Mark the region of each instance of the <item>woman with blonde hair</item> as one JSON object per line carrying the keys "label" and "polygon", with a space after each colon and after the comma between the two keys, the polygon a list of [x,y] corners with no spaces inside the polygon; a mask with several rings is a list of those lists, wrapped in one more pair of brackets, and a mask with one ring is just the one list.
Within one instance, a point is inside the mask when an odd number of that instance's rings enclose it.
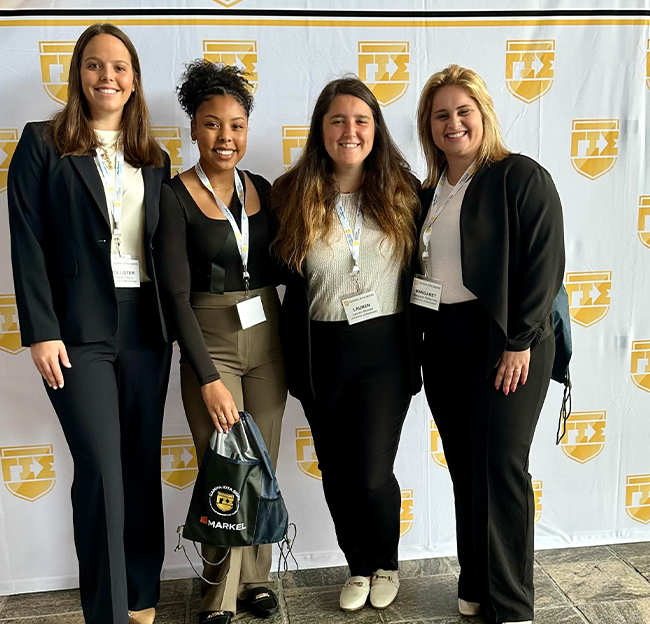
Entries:
{"label": "woman with blonde hair", "polygon": [[301,401],[310,425],[319,462],[326,500],[334,521],[338,542],[348,562],[351,576],[341,591],[340,608],[349,612],[363,608],[368,598],[375,608],[385,608],[395,600],[399,585],[397,571],[401,495],[393,468],[401,428],[412,396],[421,386],[408,312],[411,260],[416,241],[416,220],[418,215],[417,182],[391,138],[375,96],[357,77],[349,77],[329,82],[316,101],[307,142],[296,165],[274,183],[270,200],[279,227],[274,249],[287,273],[287,286],[280,320],[289,392]]}
{"label": "woman with blonde hair", "polygon": [[461,570],[458,589],[459,609],[463,615],[481,615],[488,624],[531,622],[533,615],[533,546],[534,496],[527,464],[533,435],[549,384],[555,348],[550,314],[553,301],[561,286],[564,267],[562,206],[550,174],[532,159],[509,152],[502,141],[497,117],[484,81],[472,70],[452,65],[430,77],[421,94],[418,112],[418,133],[427,163],[427,176],[420,197],[426,218],[422,221],[418,253],[420,271],[411,301],[416,304],[424,339],[422,358],[425,393],[440,433],[454,488],[458,555]]}
{"label": "woman with blonde hair", "polygon": [[150,129],[137,51],[126,34],[112,24],[94,24],[85,30],[76,43],[71,60],[67,104],[50,121],[26,124],[9,169],[8,194],[13,270],[23,346],[28,346],[68,441],[74,464],[72,495],[74,534],[80,572],[80,595],[85,621],[90,624],[151,624],[159,597],[164,545],[160,460],[162,423],[171,359],[171,344],[161,312],[151,242],[158,220],[158,207],[161,183],[169,177],[169,158],[159,147]]}

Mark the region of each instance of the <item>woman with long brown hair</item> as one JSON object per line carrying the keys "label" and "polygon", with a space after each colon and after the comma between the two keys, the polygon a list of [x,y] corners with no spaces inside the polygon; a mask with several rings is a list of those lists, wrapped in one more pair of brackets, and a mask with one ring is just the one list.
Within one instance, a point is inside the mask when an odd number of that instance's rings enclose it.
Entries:
{"label": "woman with long brown hair", "polygon": [[347,559],[351,576],[342,589],[339,606],[345,611],[363,609],[369,594],[372,606],[385,609],[397,596],[400,491],[393,469],[401,428],[412,396],[420,387],[419,368],[413,353],[408,310],[411,259],[416,239],[416,221],[418,214],[417,181],[391,138],[374,94],[357,78],[349,77],[329,82],[316,102],[304,151],[294,167],[275,182],[270,200],[280,228],[273,249],[287,272],[287,286],[281,314],[281,331],[290,393],[301,401],[312,431],[327,502],[333,518],[339,544]]}
{"label": "woman with long brown hair", "polygon": [[528,460],[535,429],[549,384],[555,347],[550,313],[562,283],[564,262],[562,206],[550,174],[531,158],[509,152],[503,143],[494,106],[484,81],[474,71],[453,64],[431,76],[421,94],[418,112],[418,133],[429,168],[421,195],[423,213],[418,258],[421,274],[414,294],[424,335],[422,366],[425,393],[440,433],[454,488],[459,565],[458,605],[461,615],[479,615],[489,624],[531,624],[535,593],[533,585],[534,499]]}
{"label": "woman with long brown hair", "polygon": [[80,594],[85,621],[90,624],[151,624],[159,597],[164,545],[160,461],[162,421],[170,368],[171,346],[159,304],[151,242],[157,224],[160,186],[169,176],[169,158],[159,148],[151,132],[137,53],[128,36],[112,24],[95,24],[86,29],[76,43],[71,62],[67,105],[48,122],[27,123],[9,169],[8,196],[14,278],[23,346],[28,346],[66,436],[74,463],[72,494],[74,534],[80,570]]}

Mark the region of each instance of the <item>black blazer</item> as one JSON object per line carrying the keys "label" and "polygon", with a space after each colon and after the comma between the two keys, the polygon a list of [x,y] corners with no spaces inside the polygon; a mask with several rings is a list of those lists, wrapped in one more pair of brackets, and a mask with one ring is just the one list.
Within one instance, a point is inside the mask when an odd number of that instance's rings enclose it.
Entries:
{"label": "black blazer", "polygon": [[[309,306],[309,291],[307,278],[294,271],[287,271],[283,280],[286,284],[286,290],[280,313],[280,332],[284,355],[288,389],[291,395],[301,400],[314,400],[315,396],[312,375]],[[404,312],[399,315],[401,342],[404,352],[404,360],[408,369],[412,394],[418,393],[422,385],[419,356],[421,339],[415,333],[420,329],[411,319],[411,307],[409,303],[413,274],[410,268],[402,272],[400,286]]]}
{"label": "black blazer", "polygon": [[[65,342],[80,343],[103,341],[115,335],[118,327],[118,309],[110,259],[111,229],[103,185],[92,156],[67,156],[62,158],[47,138],[48,122],[27,123],[13,157],[8,174],[8,199],[13,273],[23,347],[35,342],[59,339]],[[145,219],[145,264],[150,279],[156,283],[151,241],[158,221],[160,188],[163,181],[169,179],[170,163],[167,154],[162,168],[143,168]],[[156,284],[156,310],[152,309],[152,321],[159,326],[161,339],[168,340]]]}
{"label": "black blazer", "polygon": [[[493,165],[482,167],[474,176],[464,195],[460,217],[461,259],[463,284],[477,297],[491,317],[487,374],[493,369],[504,350],[522,351],[538,343],[553,331],[550,315],[553,302],[563,282],[565,258],[562,210],[558,194],[550,174],[540,165],[528,157],[514,154]],[[421,190],[422,213],[421,230],[434,194],[434,187]]]}

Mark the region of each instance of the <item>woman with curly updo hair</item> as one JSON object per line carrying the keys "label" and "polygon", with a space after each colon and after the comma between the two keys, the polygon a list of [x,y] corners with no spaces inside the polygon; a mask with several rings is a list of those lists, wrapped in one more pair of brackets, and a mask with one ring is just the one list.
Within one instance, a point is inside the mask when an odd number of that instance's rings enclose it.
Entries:
{"label": "woman with curly updo hair", "polygon": [[[200,155],[198,163],[162,186],[157,247],[157,256],[164,307],[181,349],[181,396],[200,461],[214,430],[229,432],[242,409],[250,413],[261,431],[274,466],[278,455],[282,416],[286,401],[286,382],[278,328],[279,302],[269,246],[274,237],[267,207],[270,184],[261,176],[235,168],[246,152],[248,121],[253,104],[249,84],[239,68],[197,60],[188,65],[177,90],[180,105],[191,119],[191,139],[197,143]],[[203,545],[204,558],[219,565],[204,565],[204,577],[216,585],[203,582],[199,623],[228,624],[235,613],[238,598],[255,614],[266,618],[278,610],[277,599],[270,587],[271,545],[224,549]]]}

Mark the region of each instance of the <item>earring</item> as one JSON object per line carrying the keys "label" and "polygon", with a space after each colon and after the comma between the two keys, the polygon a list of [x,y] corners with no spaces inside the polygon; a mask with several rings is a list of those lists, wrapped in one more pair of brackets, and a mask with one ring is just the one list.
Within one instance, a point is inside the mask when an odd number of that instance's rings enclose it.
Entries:
{"label": "earring", "polygon": [[192,144],[196,144],[196,139],[192,139],[191,142]]}

